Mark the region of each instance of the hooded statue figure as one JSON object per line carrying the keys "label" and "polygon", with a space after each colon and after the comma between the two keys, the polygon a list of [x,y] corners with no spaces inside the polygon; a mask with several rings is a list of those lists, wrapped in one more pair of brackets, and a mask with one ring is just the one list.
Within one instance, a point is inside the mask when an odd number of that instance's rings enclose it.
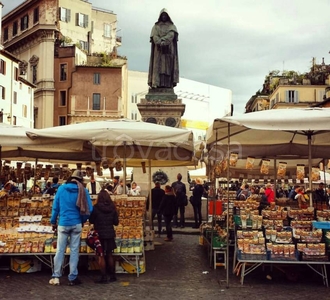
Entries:
{"label": "hooded statue figure", "polygon": [[148,84],[150,88],[172,88],[176,86],[179,81],[179,75],[178,52],[177,48],[178,32],[169,15],[166,9],[162,9],[160,13],[158,21],[155,24],[152,29],[150,37],[151,47],[151,52],[148,79]]}

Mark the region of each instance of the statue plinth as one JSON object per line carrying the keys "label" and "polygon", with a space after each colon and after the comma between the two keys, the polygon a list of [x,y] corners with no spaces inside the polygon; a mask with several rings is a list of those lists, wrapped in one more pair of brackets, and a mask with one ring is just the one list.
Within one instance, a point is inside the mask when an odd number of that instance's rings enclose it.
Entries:
{"label": "statue plinth", "polygon": [[150,88],[148,93],[145,97],[146,100],[151,101],[155,100],[156,101],[160,101],[164,100],[168,101],[171,100],[175,100],[177,99],[177,95],[174,93],[174,89],[172,88]]}
{"label": "statue plinth", "polygon": [[182,104],[182,99],[178,99],[176,94],[174,92],[173,88],[152,88],[154,89],[149,89],[149,93],[146,95],[145,99],[141,99],[141,102],[137,105],[143,121],[173,127],[180,127],[181,123],[181,117],[185,110],[185,104]]}

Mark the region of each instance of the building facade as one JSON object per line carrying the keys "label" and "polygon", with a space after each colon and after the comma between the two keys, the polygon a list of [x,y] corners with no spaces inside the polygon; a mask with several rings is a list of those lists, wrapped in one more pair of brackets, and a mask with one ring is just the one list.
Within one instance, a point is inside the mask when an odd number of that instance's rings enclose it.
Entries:
{"label": "building facade", "polygon": [[[34,89],[35,86],[23,78],[19,74],[19,65],[21,62],[13,55],[4,49],[2,44],[0,41],[0,123],[5,123],[13,125],[18,125],[30,128],[34,128],[34,111],[33,113]],[[2,5],[0,1],[0,23],[1,25]]]}
{"label": "building facade", "polygon": [[34,95],[35,119],[35,127],[39,128],[55,126],[59,116],[54,115],[58,109],[54,99],[58,97],[55,85],[60,71],[54,62],[56,56],[55,49],[59,46],[75,45],[88,55],[112,52],[116,55],[116,47],[120,46],[120,38],[116,37],[117,17],[113,12],[101,9],[93,8],[91,3],[83,0],[27,0],[4,16],[2,22],[2,39],[4,48],[20,59],[19,72],[21,76],[35,84],[36,88]]}

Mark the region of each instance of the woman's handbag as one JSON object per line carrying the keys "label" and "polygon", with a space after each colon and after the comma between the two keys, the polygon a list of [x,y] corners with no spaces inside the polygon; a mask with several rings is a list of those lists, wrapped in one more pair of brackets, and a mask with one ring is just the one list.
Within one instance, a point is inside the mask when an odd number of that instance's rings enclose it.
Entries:
{"label": "woman's handbag", "polygon": [[88,246],[95,251],[96,255],[101,256],[103,256],[103,249],[101,243],[99,239],[99,235],[97,231],[93,228],[91,228],[88,233],[87,236],[86,242],[87,246]]}
{"label": "woman's handbag", "polygon": [[189,201],[193,207],[195,205],[194,196],[192,196],[194,195],[190,196]]}

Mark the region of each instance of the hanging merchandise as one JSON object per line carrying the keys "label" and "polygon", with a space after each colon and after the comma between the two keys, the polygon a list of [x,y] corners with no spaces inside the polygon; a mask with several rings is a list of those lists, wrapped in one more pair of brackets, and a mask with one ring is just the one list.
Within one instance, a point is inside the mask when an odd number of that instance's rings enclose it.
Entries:
{"label": "hanging merchandise", "polygon": [[302,164],[298,164],[297,167],[297,175],[296,173],[297,180],[304,180],[305,174],[305,166]]}
{"label": "hanging merchandise", "polygon": [[216,177],[220,177],[220,176],[222,172],[222,161],[218,161],[220,162],[217,162],[214,168],[214,176]]}
{"label": "hanging merchandise", "polygon": [[163,185],[167,183],[168,181],[169,183],[169,179],[167,175],[164,171],[158,170],[160,171],[156,171],[152,176],[152,180],[155,184],[155,182],[160,182],[161,185]]}
{"label": "hanging merchandise", "polygon": [[230,154],[230,166],[236,167],[236,166],[238,159],[238,153],[234,153],[234,152]]}
{"label": "hanging merchandise", "polygon": [[320,178],[319,174],[320,170],[320,169],[316,167],[312,167],[312,174],[311,178],[313,178],[310,180],[314,181],[318,181]]}
{"label": "hanging merchandise", "polygon": [[224,172],[227,170],[228,163],[228,160],[229,159],[225,158],[221,161],[221,167],[222,165],[221,169],[223,173]]}
{"label": "hanging merchandise", "polygon": [[270,160],[264,159],[263,159],[261,164],[260,173],[263,174],[269,174],[269,172]]}
{"label": "hanging merchandise", "polygon": [[248,170],[252,170],[254,166],[254,164],[255,158],[253,157],[247,157],[246,165],[246,169]]}
{"label": "hanging merchandise", "polygon": [[286,171],[287,163],[285,162],[279,162],[277,173],[277,176],[282,178],[286,175]]}

